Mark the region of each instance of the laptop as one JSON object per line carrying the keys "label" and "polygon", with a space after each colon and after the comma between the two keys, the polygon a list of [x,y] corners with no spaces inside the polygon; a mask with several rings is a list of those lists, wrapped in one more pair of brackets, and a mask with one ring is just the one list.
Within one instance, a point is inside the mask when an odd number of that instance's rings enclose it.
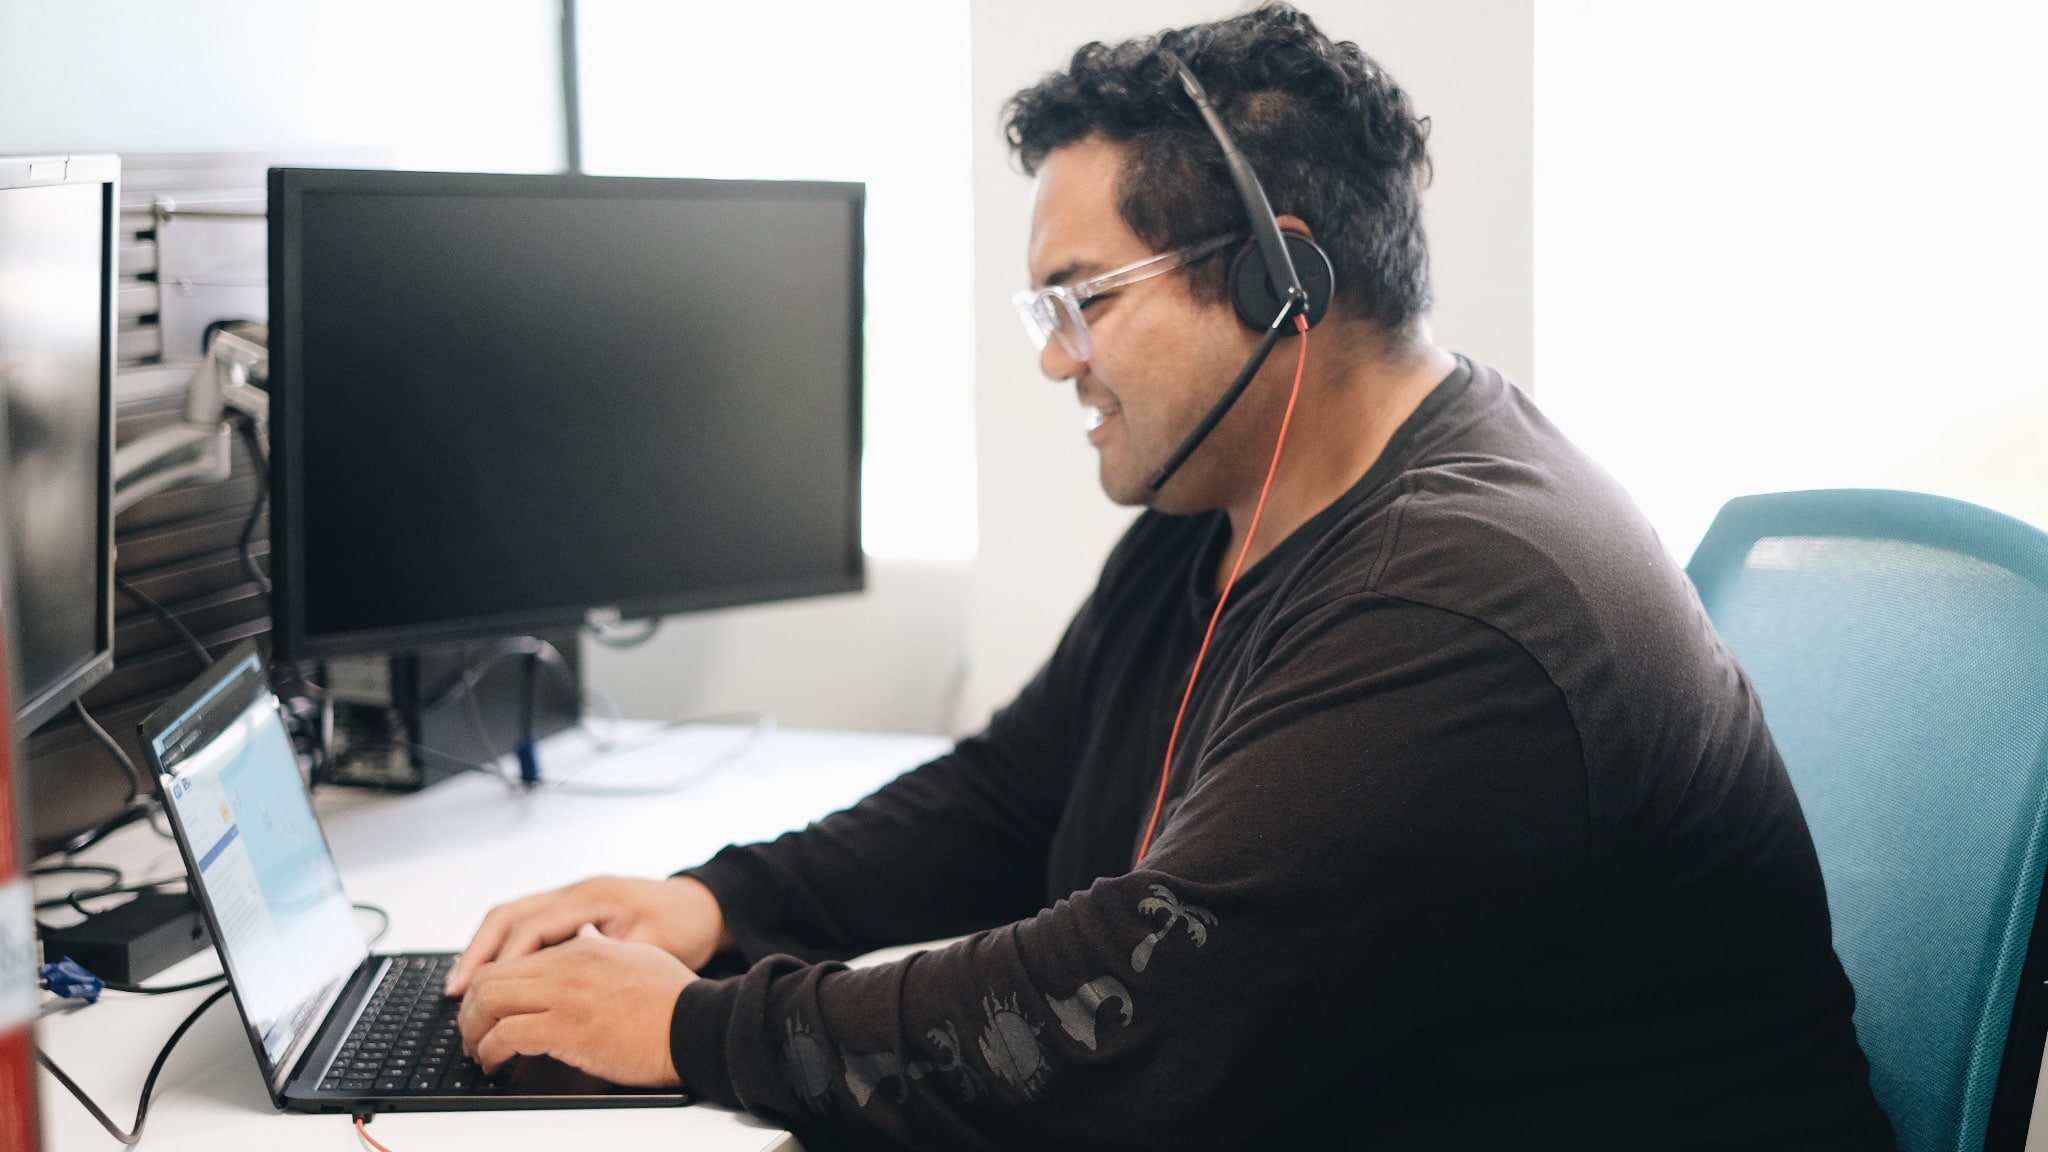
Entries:
{"label": "laptop", "polygon": [[679,1089],[644,1090],[618,1087],[548,1058],[519,1058],[489,1078],[463,1054],[454,1023],[455,1002],[442,997],[442,981],[455,953],[370,955],[338,875],[259,653],[245,641],[141,723],[142,744],[155,769],[196,902],[206,919],[273,1103],[282,1110],[352,1113],[392,1111],[680,1105],[690,1098]]}

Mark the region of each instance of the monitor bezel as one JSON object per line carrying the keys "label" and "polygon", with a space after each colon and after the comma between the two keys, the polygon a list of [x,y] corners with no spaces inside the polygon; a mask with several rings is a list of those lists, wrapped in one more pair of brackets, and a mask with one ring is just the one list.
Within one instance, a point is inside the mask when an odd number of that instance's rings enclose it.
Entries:
{"label": "monitor bezel", "polygon": [[[281,661],[299,661],[375,652],[399,651],[583,625],[597,619],[635,619],[862,590],[865,586],[865,555],[861,543],[860,474],[863,439],[865,239],[865,185],[857,182],[724,180],[560,174],[517,174],[277,167],[269,170],[271,465],[274,654]],[[303,197],[328,193],[360,195],[543,196],[566,198],[640,198],[745,197],[828,200],[843,203],[849,212],[851,254],[847,292],[851,338],[847,368],[851,407],[847,531],[842,566],[835,572],[811,577],[709,587],[614,602],[558,604],[525,611],[330,633],[308,633],[302,596],[305,571],[304,477],[299,453],[305,440],[300,399],[304,376],[301,343],[304,321],[296,286],[303,273],[299,226]]]}
{"label": "monitor bezel", "polygon": [[[120,202],[120,159],[111,154],[0,157],[0,190],[98,183],[102,189],[99,396],[99,454],[97,511],[100,531],[96,569],[97,599],[95,652],[69,667],[38,694],[17,697],[13,718],[17,738],[24,738],[57,716],[113,670],[115,631],[113,597],[114,538],[113,493],[114,421]],[[9,564],[6,573],[5,600],[11,612],[20,610]]]}

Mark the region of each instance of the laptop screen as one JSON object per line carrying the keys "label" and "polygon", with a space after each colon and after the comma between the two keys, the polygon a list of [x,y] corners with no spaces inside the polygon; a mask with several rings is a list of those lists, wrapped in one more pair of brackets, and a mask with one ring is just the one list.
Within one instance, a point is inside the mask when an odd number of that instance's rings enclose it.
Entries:
{"label": "laptop screen", "polygon": [[367,951],[310,800],[259,656],[251,649],[231,654],[145,726],[145,739],[162,774],[162,788],[193,865],[190,887],[212,914],[219,950],[243,1013],[260,1042],[273,1086],[283,1080]]}

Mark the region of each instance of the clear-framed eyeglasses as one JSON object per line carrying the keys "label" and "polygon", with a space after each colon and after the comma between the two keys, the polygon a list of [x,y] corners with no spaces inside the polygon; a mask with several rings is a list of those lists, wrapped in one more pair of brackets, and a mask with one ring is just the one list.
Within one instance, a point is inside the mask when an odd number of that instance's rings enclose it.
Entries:
{"label": "clear-framed eyeglasses", "polygon": [[1149,257],[1093,278],[1071,284],[1059,284],[1016,292],[1012,300],[1035,347],[1042,351],[1049,339],[1057,339],[1063,350],[1079,361],[1091,359],[1094,344],[1082,309],[1091,300],[1106,293],[1173,271],[1214,253],[1240,239],[1238,234],[1220,236],[1177,250]]}

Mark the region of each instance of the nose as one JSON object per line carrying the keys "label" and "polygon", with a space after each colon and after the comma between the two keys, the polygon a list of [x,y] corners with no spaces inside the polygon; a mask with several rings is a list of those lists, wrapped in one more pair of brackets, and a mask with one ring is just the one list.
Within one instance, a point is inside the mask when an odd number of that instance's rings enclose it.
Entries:
{"label": "nose", "polygon": [[1061,340],[1054,338],[1046,341],[1039,358],[1041,371],[1048,379],[1059,381],[1070,380],[1078,376],[1085,368],[1086,362],[1072,356],[1065,347]]}

